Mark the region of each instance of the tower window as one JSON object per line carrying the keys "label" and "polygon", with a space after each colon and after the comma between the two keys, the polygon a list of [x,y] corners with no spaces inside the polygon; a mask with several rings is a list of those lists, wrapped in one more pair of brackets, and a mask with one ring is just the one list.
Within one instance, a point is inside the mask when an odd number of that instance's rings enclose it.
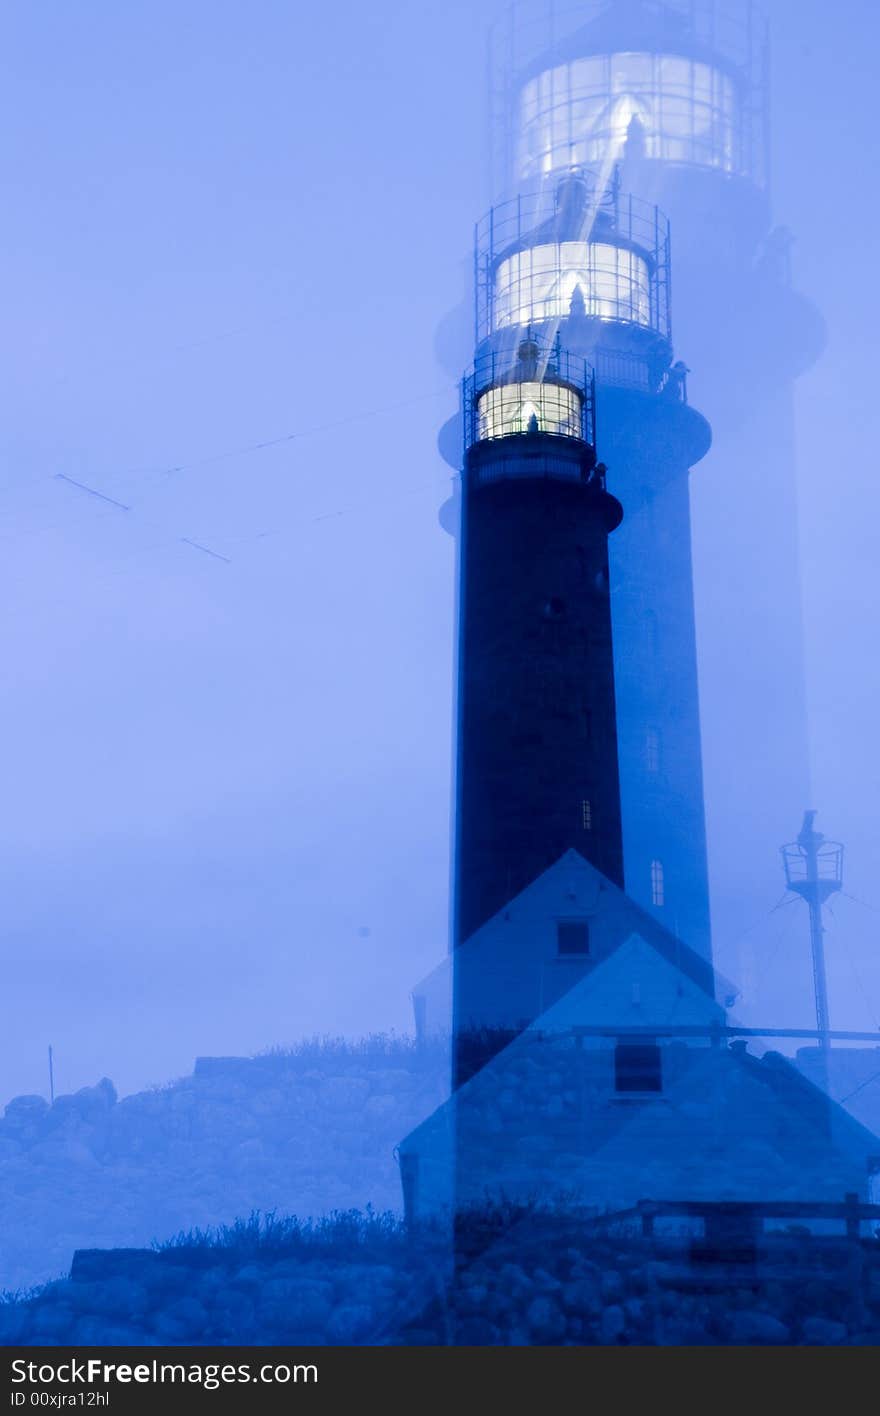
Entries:
{"label": "tower window", "polygon": [[646,767],[648,772],[654,774],[660,772],[660,731],[655,728],[649,728],[646,734],[645,751]]}
{"label": "tower window", "polygon": [[588,799],[582,799],[581,810],[582,829],[585,831],[592,831],[593,817],[591,801]]}
{"label": "tower window", "polygon": [[664,868],[661,861],[654,859],[651,863],[650,871],[652,904],[656,907],[662,907],[665,902],[665,889]]}
{"label": "tower window", "polygon": [[557,921],[557,952],[560,957],[585,956],[589,955],[590,950],[589,929],[588,921],[583,920]]}
{"label": "tower window", "polygon": [[615,1091],[625,1093],[661,1092],[662,1088],[661,1048],[654,1041],[645,1043],[618,1043],[615,1049]]}

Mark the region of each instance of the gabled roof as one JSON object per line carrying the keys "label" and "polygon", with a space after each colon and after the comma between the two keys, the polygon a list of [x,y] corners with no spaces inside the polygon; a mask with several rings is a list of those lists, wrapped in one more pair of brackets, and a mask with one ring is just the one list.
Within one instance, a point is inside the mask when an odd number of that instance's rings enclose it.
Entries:
{"label": "gabled roof", "polygon": [[617,1027],[655,1027],[724,1025],[724,1009],[687,975],[640,935],[632,933],[622,945],[571,988],[555,1003],[531,1023],[530,1030],[542,1032],[567,1031],[579,1025],[600,1025],[606,1022]]}
{"label": "gabled roof", "polygon": [[[539,906],[542,895],[552,902],[553,918],[559,915],[558,900],[572,899],[572,911],[598,908],[603,897],[625,907],[630,917],[630,928],[704,993],[723,1002],[732,1001],[740,991],[705,959],[678,938],[599,871],[572,847],[458,947],[465,950],[491,936],[499,927],[516,921],[518,916],[526,916]],[[450,968],[451,953],[412,990],[417,994]]]}

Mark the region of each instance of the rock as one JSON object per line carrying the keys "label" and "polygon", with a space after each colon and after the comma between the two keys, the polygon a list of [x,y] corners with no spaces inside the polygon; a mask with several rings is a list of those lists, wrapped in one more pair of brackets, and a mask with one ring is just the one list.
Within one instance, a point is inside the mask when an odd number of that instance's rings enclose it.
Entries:
{"label": "rock", "polygon": [[843,1323],[833,1321],[817,1315],[804,1320],[802,1330],[804,1342],[810,1345],[835,1346],[843,1345],[847,1341],[849,1334],[847,1326]]}
{"label": "rock", "polygon": [[242,1266],[234,1274],[234,1283],[245,1285],[250,1288],[262,1285],[267,1276],[266,1268],[253,1263]]}
{"label": "rock", "polygon": [[716,1345],[716,1341],[711,1335],[708,1329],[701,1324],[687,1319],[673,1317],[660,1324],[655,1340],[657,1345],[682,1347]]}
{"label": "rock", "polygon": [[638,1325],[645,1320],[645,1304],[641,1299],[635,1298],[630,1298],[623,1304],[624,1310],[627,1320]]}
{"label": "rock", "polygon": [[729,1340],[734,1344],[753,1345],[786,1345],[790,1339],[789,1329],[781,1322],[768,1313],[755,1310],[746,1310],[732,1314],[728,1323]]}
{"label": "rock", "polygon": [[594,1277],[576,1279],[563,1287],[562,1300],[567,1311],[578,1315],[597,1314],[600,1308],[600,1285]]}
{"label": "rock", "polygon": [[544,1268],[535,1268],[533,1276],[533,1286],[541,1293],[548,1293],[557,1294],[561,1292],[563,1286],[559,1280],[551,1274]]}
{"label": "rock", "polygon": [[515,1296],[530,1291],[532,1287],[531,1279],[520,1265],[506,1262],[501,1268],[499,1274],[499,1286],[509,1293]]}
{"label": "rock", "polygon": [[162,1342],[195,1345],[204,1344],[209,1323],[206,1308],[196,1299],[188,1296],[184,1296],[173,1301],[162,1308],[154,1317],[152,1325],[156,1335]]}
{"label": "rock", "polygon": [[41,1122],[49,1115],[49,1105],[44,1097],[34,1094],[29,1094],[15,1097],[5,1106],[4,1119],[6,1123],[17,1128],[28,1126]]}
{"label": "rock", "polygon": [[74,1313],[70,1307],[52,1302],[42,1304],[39,1299],[31,1314],[30,1327],[31,1336],[44,1345],[71,1345],[74,1322]]}
{"label": "rock", "polygon": [[52,1108],[52,1120],[59,1121],[69,1119],[81,1122],[92,1122],[102,1120],[106,1113],[117,1103],[117,1094],[112,1082],[107,1078],[103,1078],[95,1086],[82,1088],[73,1094],[63,1094],[56,1099]]}
{"label": "rock", "polygon": [[318,1100],[320,1106],[331,1112],[348,1111],[355,1111],[363,1106],[370,1094],[371,1088],[370,1082],[362,1078],[337,1076],[324,1079],[318,1089]]}
{"label": "rock", "polygon": [[71,1294],[78,1309],[101,1318],[111,1318],[117,1321],[129,1321],[143,1316],[149,1305],[147,1289],[143,1284],[123,1277],[115,1277],[102,1282],[86,1282],[74,1281],[71,1285]]}
{"label": "rock", "polygon": [[375,1095],[369,1097],[363,1106],[363,1114],[366,1119],[377,1121],[386,1120],[398,1114],[400,1110],[400,1106],[396,1097],[388,1095]]}
{"label": "rock", "polygon": [[615,1270],[608,1270],[601,1275],[601,1295],[606,1304],[614,1303],[623,1298],[624,1286],[621,1274]]}
{"label": "rock", "polygon": [[123,1325],[108,1318],[86,1315],[76,1320],[72,1340],[73,1345],[84,1346],[134,1346],[153,1345],[152,1340],[142,1329]]}
{"label": "rock", "polygon": [[343,1346],[348,1345],[355,1345],[367,1338],[373,1329],[377,1326],[379,1315],[374,1313],[372,1309],[363,1304],[344,1304],[333,1313],[327,1325],[327,1340],[330,1344]]}
{"label": "rock", "polygon": [[462,1319],[458,1325],[456,1337],[456,1345],[463,1346],[484,1346],[497,1345],[500,1340],[500,1332],[485,1317],[478,1315],[468,1315]]}
{"label": "rock", "polygon": [[539,1296],[530,1303],[526,1315],[529,1328],[535,1342],[542,1345],[558,1344],[564,1336],[566,1329],[566,1318],[556,1301],[548,1296]]}
{"label": "rock", "polygon": [[0,1346],[13,1346],[19,1343],[24,1333],[27,1322],[27,1312],[23,1305],[10,1303],[0,1303]]}
{"label": "rock", "polygon": [[211,1306],[211,1323],[217,1337],[228,1340],[233,1339],[237,1345],[247,1345],[249,1336],[256,1329],[256,1311],[251,1296],[236,1289],[227,1289],[216,1296],[215,1302]]}
{"label": "rock", "polygon": [[477,1283],[470,1283],[464,1285],[456,1296],[455,1307],[460,1314],[482,1312],[486,1306],[490,1291],[486,1285]]}
{"label": "rock", "polygon": [[331,1313],[333,1301],[333,1286],[328,1282],[282,1279],[269,1279],[263,1287],[260,1295],[262,1303],[275,1305],[286,1317],[286,1325],[293,1330],[316,1331],[322,1330]]}
{"label": "rock", "polygon": [[616,1345],[626,1330],[626,1320],[623,1308],[616,1304],[606,1306],[602,1313],[600,1325],[600,1340],[603,1345]]}
{"label": "rock", "polygon": [[507,1338],[507,1342],[509,1346],[532,1346],[532,1339],[528,1329],[521,1326],[515,1326],[510,1329]]}

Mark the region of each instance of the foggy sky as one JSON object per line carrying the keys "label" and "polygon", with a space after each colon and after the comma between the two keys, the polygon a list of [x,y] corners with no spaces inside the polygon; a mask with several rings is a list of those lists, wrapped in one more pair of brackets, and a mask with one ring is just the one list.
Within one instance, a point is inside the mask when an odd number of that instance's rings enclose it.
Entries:
{"label": "foggy sky", "polygon": [[[452,677],[453,546],[436,521],[450,481],[434,440],[458,395],[433,351],[436,326],[462,298],[473,221],[488,204],[485,32],[501,6],[481,0],[311,7],[282,2],[35,5],[10,0],[3,12],[2,554],[2,803],[0,1099],[46,1088],[46,1045],[55,1045],[59,1091],[110,1076],[123,1092],[188,1071],[196,1054],[249,1052],[307,1035],[410,1028],[409,990],[446,950]],[[819,827],[847,842],[847,892],[828,921],[829,985],[834,1026],[880,1027],[880,847],[877,832],[877,329],[876,10],[864,0],[827,7],[814,0],[774,0],[774,220],[795,230],[795,279],[828,319],[829,349],[798,387],[799,495],[813,780]],[[719,962],[768,1022],[811,1027],[805,910],[797,903],[769,915],[783,891],[778,859],[767,860],[767,913],[743,939],[713,920]]]}

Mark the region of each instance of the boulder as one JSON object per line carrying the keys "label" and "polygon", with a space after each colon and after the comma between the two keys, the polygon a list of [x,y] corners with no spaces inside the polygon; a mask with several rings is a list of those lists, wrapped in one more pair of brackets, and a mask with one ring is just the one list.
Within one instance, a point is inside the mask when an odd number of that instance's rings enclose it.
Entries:
{"label": "boulder", "polygon": [[790,1340],[790,1330],[780,1321],[768,1313],[755,1310],[747,1310],[733,1313],[728,1322],[728,1340],[736,1345],[786,1345]]}
{"label": "boulder", "polygon": [[57,1097],[52,1108],[53,1120],[62,1120],[69,1117],[86,1122],[103,1120],[107,1112],[117,1103],[117,1092],[111,1080],[105,1077],[94,1086],[82,1088],[72,1094],[65,1094]]}
{"label": "boulder", "polygon": [[327,1077],[318,1088],[318,1097],[319,1105],[330,1112],[356,1111],[363,1106],[370,1094],[371,1089],[370,1082],[364,1078],[344,1076]]}
{"label": "boulder", "polygon": [[349,1303],[341,1306],[333,1313],[327,1325],[327,1342],[333,1345],[355,1345],[365,1340],[377,1325],[380,1315],[364,1304],[355,1304]]}
{"label": "boulder", "polygon": [[526,1315],[529,1329],[536,1344],[547,1345],[559,1343],[565,1335],[566,1327],[566,1318],[558,1304],[552,1297],[542,1295],[537,1297],[529,1304]]}
{"label": "boulder", "polygon": [[28,1094],[13,1098],[6,1106],[4,1112],[4,1120],[7,1125],[16,1129],[32,1126],[41,1122],[46,1118],[50,1110],[49,1104],[44,1097],[34,1094]]}
{"label": "boulder", "polygon": [[809,1345],[836,1346],[843,1345],[847,1340],[849,1335],[847,1326],[843,1323],[830,1320],[820,1316],[808,1317],[804,1322],[802,1329],[803,1341]]}
{"label": "boulder", "polygon": [[603,1345],[616,1345],[626,1331],[626,1318],[623,1308],[617,1304],[612,1304],[604,1308],[601,1316],[600,1329],[600,1340]]}

